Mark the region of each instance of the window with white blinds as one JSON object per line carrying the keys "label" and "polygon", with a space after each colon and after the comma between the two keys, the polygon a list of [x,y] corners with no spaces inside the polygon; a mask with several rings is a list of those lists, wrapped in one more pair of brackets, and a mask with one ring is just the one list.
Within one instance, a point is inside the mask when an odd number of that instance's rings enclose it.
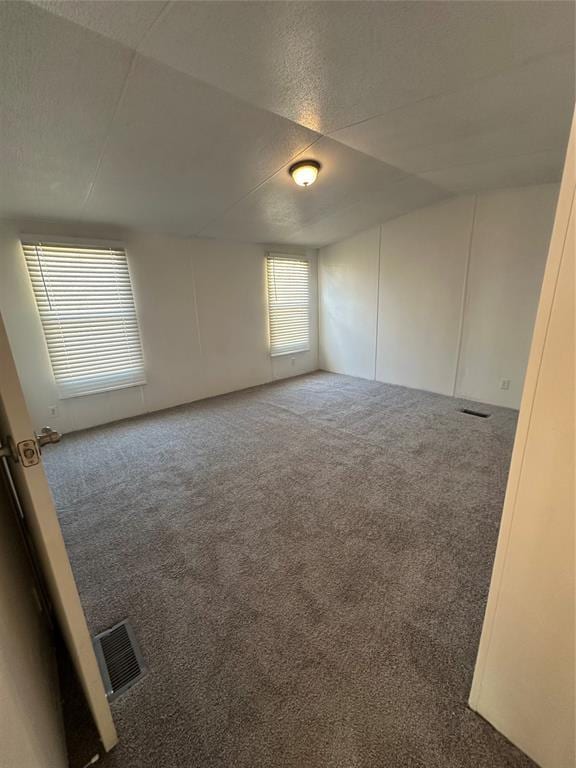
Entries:
{"label": "window with white blinds", "polygon": [[268,254],[267,259],[267,277],[270,347],[270,354],[273,356],[309,350],[310,346],[310,265],[306,259],[282,254]]}
{"label": "window with white blinds", "polygon": [[72,397],[137,385],[145,383],[142,349],[126,255],[122,248],[70,244],[54,242],[36,242],[23,240],[22,244],[45,336],[54,375],[61,398]]}

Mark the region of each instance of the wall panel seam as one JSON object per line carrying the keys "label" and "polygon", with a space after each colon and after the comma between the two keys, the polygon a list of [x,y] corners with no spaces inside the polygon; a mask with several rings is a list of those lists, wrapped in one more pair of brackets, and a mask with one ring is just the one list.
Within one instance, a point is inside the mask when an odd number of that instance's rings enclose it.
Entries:
{"label": "wall panel seam", "polygon": [[197,336],[200,356],[203,357],[203,348],[201,332],[200,321],[198,306],[196,284],[196,277],[194,261],[194,257],[192,255],[190,259],[190,264],[192,276],[192,291],[194,310],[197,332]]}
{"label": "wall panel seam", "polygon": [[376,304],[375,340],[374,363],[374,373],[373,380],[377,380],[378,343],[379,339],[379,319],[380,297],[381,257],[382,235],[383,223],[380,223],[378,230],[379,234],[378,249],[377,289]]}
{"label": "wall panel seam", "polygon": [[454,378],[452,390],[452,396],[456,397],[461,362],[465,321],[465,317],[468,300],[469,286],[469,277],[475,225],[478,195],[474,195],[473,207],[471,221],[463,286],[460,317],[458,337],[458,342],[454,373]]}

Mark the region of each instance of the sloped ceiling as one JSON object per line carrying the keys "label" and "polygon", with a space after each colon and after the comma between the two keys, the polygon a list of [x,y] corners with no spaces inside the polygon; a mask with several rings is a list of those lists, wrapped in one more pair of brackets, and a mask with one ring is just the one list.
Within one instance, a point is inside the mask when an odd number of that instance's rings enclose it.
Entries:
{"label": "sloped ceiling", "polygon": [[[0,2],[0,216],[18,220],[79,221],[183,235],[316,246],[336,241],[368,226],[460,192],[553,181],[560,178],[574,100],[574,3],[549,0],[520,2],[153,2],[136,0],[43,2]],[[317,184],[308,190],[295,187],[286,170],[292,161],[306,157],[318,159],[323,165]]]}

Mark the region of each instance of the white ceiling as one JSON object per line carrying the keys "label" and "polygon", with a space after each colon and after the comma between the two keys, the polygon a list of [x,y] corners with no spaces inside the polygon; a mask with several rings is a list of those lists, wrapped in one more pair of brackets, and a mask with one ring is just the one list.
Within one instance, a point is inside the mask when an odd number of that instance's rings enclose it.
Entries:
{"label": "white ceiling", "polygon": [[[559,180],[574,101],[574,3],[549,1],[503,2],[188,2],[39,0],[39,2],[0,2],[0,216],[28,221],[35,219],[88,222],[177,234],[272,243],[326,244],[387,219],[460,192]],[[293,159],[311,156],[324,165],[316,185],[310,189],[296,188],[286,172]]]}

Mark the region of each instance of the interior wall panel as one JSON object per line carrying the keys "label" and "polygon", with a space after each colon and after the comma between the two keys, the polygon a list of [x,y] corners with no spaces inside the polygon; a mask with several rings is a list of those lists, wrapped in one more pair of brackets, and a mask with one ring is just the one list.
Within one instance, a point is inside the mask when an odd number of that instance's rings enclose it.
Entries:
{"label": "interior wall panel", "polygon": [[[414,211],[334,245],[321,249],[319,260],[320,364],[324,369],[514,408],[518,408],[559,185],[543,184],[462,196]],[[376,368],[369,363],[375,349]],[[377,313],[377,322],[364,321]]]}
{"label": "interior wall panel", "polygon": [[378,294],[378,260],[380,227],[375,227],[346,240],[323,249],[319,269],[320,333],[321,367],[333,371],[369,379],[374,378],[376,341],[375,336]]}
{"label": "interior wall panel", "polygon": [[270,357],[267,350],[267,319],[265,299],[264,260],[261,253],[252,246],[238,245],[232,250],[228,244],[206,241],[199,247],[195,247],[193,261],[200,334],[206,391],[215,394],[266,382],[271,378]]}
{"label": "interior wall panel", "polygon": [[381,239],[376,380],[449,395],[453,394],[454,376],[459,344],[459,330],[474,204],[474,197],[468,196],[417,211],[384,224]]}
{"label": "interior wall panel", "polygon": [[479,196],[475,216],[462,344],[456,391],[459,396],[515,407],[519,406],[540,290],[552,227],[558,190],[556,184],[501,191]]}

